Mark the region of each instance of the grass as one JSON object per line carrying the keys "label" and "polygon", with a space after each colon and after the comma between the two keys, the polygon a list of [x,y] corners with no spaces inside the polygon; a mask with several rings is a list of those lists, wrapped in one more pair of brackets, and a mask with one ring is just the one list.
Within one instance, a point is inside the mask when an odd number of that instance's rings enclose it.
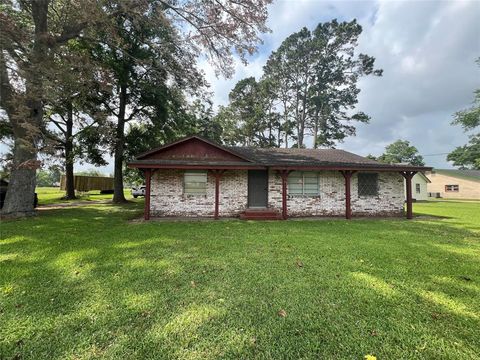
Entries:
{"label": "grass", "polygon": [[174,359],[252,359],[361,359],[369,353],[380,359],[480,359],[480,203],[450,202],[416,203],[413,210],[422,216],[414,220],[382,219],[265,222],[223,221],[175,222],[134,222],[128,221],[141,215],[140,201],[120,207],[105,204],[43,211],[37,218],[2,223],[0,246],[0,359]]}
{"label": "grass", "polygon": [[[61,203],[66,203],[76,201],[85,201],[108,200],[113,198],[113,194],[101,194],[99,190],[87,192],[77,193],[78,199],[72,200],[65,200],[61,198],[65,195],[65,191],[60,189],[59,187],[37,187],[36,192],[38,196],[39,202],[39,206],[46,205]],[[132,197],[129,189],[125,189],[124,192],[126,198],[131,199]]]}

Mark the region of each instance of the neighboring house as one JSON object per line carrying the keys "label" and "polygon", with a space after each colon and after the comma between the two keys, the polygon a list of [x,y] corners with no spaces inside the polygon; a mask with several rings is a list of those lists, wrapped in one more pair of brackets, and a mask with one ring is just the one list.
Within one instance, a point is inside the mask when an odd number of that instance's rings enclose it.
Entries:
{"label": "neighboring house", "polygon": [[480,170],[461,170],[439,169],[434,169],[433,171],[425,173],[431,182],[428,185],[428,192],[431,196],[435,197],[439,196],[443,198],[464,199],[480,199]]}
{"label": "neighboring house", "polygon": [[[376,216],[402,215],[404,207],[403,178],[411,179],[417,171],[432,170],[425,167],[384,164],[341,150],[331,149],[301,149],[226,147],[196,136],[192,136],[141,154],[127,166],[142,169],[145,173],[146,182],[145,203],[145,219],[155,216],[210,217],[275,218],[314,216]],[[407,217],[412,218],[411,187],[407,200]]]}
{"label": "neighboring house", "polygon": [[[428,200],[428,195],[427,186],[430,182],[430,181],[426,175],[422,172],[418,172],[413,176],[412,181],[412,196],[415,201],[423,201]],[[406,181],[404,187],[405,195],[405,199],[406,197]]]}

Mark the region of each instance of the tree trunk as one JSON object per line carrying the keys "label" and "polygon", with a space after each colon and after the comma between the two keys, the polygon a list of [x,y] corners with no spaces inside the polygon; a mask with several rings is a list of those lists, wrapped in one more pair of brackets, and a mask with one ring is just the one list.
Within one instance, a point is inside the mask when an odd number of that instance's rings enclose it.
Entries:
{"label": "tree trunk", "polygon": [[313,136],[314,137],[313,142],[313,148],[316,149],[318,148],[318,118],[317,115],[314,121]]}
{"label": "tree trunk", "polygon": [[76,199],[75,191],[74,176],[74,165],[73,142],[73,108],[71,102],[67,106],[68,111],[67,115],[65,141],[65,171],[66,189],[66,193],[63,199]]}
{"label": "tree trunk", "polygon": [[47,19],[49,2],[45,0],[33,1],[31,6],[32,16],[35,26],[35,36],[30,59],[31,64],[25,69],[25,97],[21,105],[17,105],[18,99],[14,99],[13,95],[14,91],[9,81],[4,57],[0,55],[1,97],[0,102],[6,111],[13,130],[14,139],[13,164],[6,196],[2,211],[2,215],[14,217],[27,216],[34,214],[34,194],[36,183],[36,169],[40,166],[37,157],[37,142],[41,132],[41,125],[43,118],[43,103],[41,98],[43,83],[42,67],[45,63],[48,56],[47,39],[48,28]]}
{"label": "tree trunk", "polygon": [[32,140],[25,129],[17,123],[14,127],[14,132],[13,167],[10,176],[6,195],[4,205],[2,209],[2,215],[10,217],[19,217],[34,215],[34,195],[36,183],[36,169],[38,166],[36,159],[36,148],[32,144]]}
{"label": "tree trunk", "polygon": [[124,136],[125,118],[125,113],[127,101],[127,88],[125,84],[121,84],[120,87],[120,95],[119,110],[117,118],[116,139],[115,143],[114,156],[114,188],[113,203],[122,203],[127,202],[124,195],[123,178],[123,170],[124,150],[125,134]]}

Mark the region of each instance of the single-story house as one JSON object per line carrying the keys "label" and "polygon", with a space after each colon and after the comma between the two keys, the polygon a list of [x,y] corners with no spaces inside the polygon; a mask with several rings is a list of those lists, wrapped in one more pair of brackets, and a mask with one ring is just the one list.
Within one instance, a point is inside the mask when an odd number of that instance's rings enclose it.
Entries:
{"label": "single-story house", "polygon": [[433,169],[435,170],[425,173],[431,182],[428,185],[428,193],[433,197],[437,197],[457,199],[480,199],[480,170],[465,170],[443,169]]}
{"label": "single-story house", "polygon": [[145,205],[145,220],[151,217],[239,217],[247,219],[286,219],[290,217],[325,216],[345,216],[348,220],[352,216],[397,216],[404,212],[404,178],[407,179],[407,218],[412,218],[412,192],[411,179],[419,171],[432,170],[425,167],[384,164],[341,150],[333,149],[296,149],[223,146],[198,136],[191,136],[175,142],[147,151],[127,165],[144,171],[146,180]]}
{"label": "single-story house", "polygon": [[[428,194],[427,187],[430,182],[430,181],[426,175],[422,172],[418,172],[413,176],[412,181],[412,192],[413,192],[412,196],[413,200],[418,201],[424,201],[428,200]],[[405,182],[404,188],[405,194],[405,200],[406,198],[406,180]]]}

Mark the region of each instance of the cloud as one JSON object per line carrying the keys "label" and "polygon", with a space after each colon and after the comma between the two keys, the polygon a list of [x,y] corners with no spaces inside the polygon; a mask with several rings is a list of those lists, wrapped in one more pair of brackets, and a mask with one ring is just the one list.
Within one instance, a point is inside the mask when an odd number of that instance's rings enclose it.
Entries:
{"label": "cloud", "polygon": [[[263,66],[272,50],[276,49],[287,36],[305,26],[311,29],[318,24],[335,18],[348,21],[356,18],[364,29],[359,41],[359,51],[375,56],[377,66],[385,70],[382,78],[365,78],[360,81],[361,92],[357,109],[364,111],[372,117],[370,124],[358,126],[357,136],[349,138],[337,147],[365,155],[369,153],[380,154],[388,144],[400,138],[408,140],[425,155],[447,153],[469,140],[459,127],[450,126],[453,113],[470,105],[473,99],[473,92],[480,84],[480,70],[475,63],[475,59],[480,56],[480,26],[478,20],[480,2],[474,1],[385,1],[375,2],[353,1],[278,1],[271,6],[268,24],[273,33],[263,35],[264,43],[248,65],[244,66],[237,60],[235,78],[228,80],[216,78],[206,62],[202,64],[214,92],[214,104],[228,104],[228,94],[238,80],[248,76],[260,77]],[[426,157],[427,164],[438,167],[449,167],[444,155]]]}

